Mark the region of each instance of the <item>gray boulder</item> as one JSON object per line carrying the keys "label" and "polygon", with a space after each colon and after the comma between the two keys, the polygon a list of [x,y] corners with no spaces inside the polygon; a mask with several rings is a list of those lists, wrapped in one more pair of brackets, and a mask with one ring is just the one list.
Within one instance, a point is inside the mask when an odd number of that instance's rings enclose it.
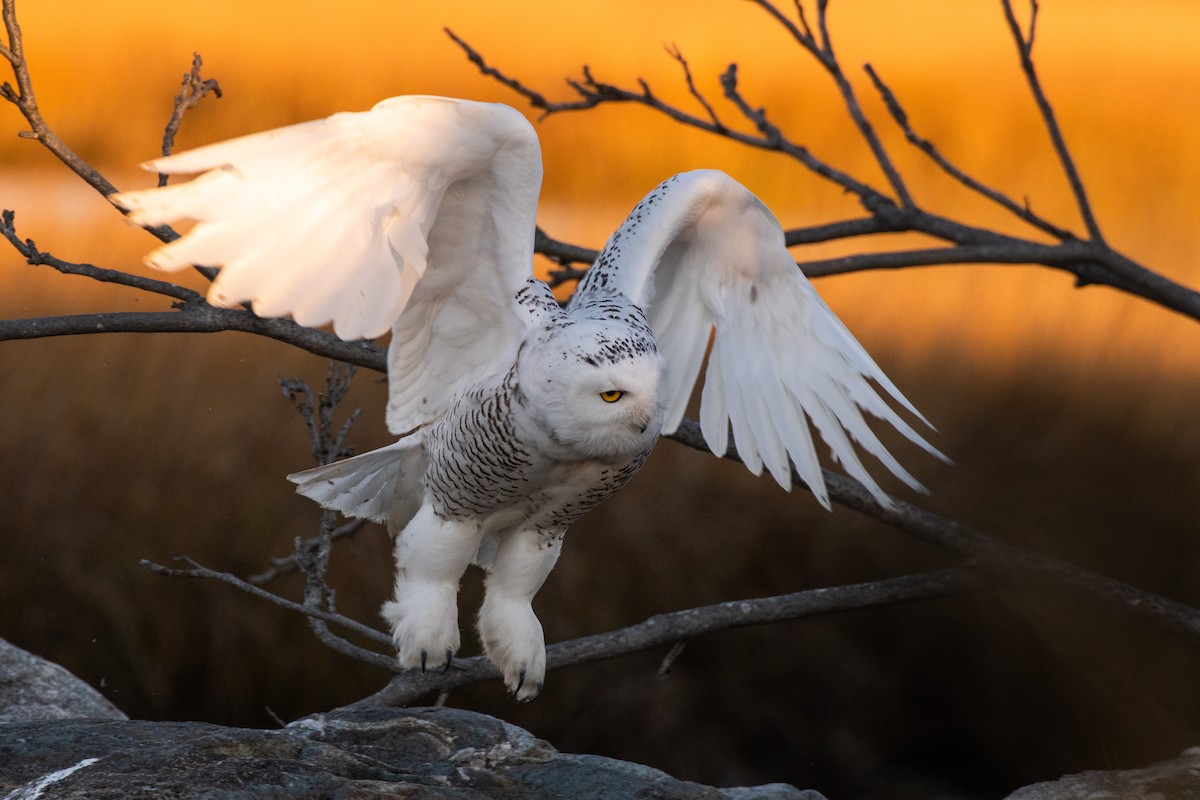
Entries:
{"label": "gray boulder", "polygon": [[596,756],[562,754],[522,729],[477,713],[443,707],[336,712],[304,718],[280,730],[246,730],[201,723],[81,720],[40,721],[0,725],[0,797],[22,800],[36,798],[203,798],[210,800],[309,798],[435,798],[439,800],[526,798],[653,798],[663,800],[824,800],[820,794],[780,784],[749,788],[719,789],[678,780],[652,768]]}
{"label": "gray boulder", "polygon": [[23,650],[0,638],[0,723],[77,718],[112,719],[125,720],[126,716],[93,688],[62,667]]}
{"label": "gray boulder", "polygon": [[1058,780],[1029,785],[1011,794],[1005,800],[1133,800],[1138,797],[1147,800],[1200,800],[1200,746],[1185,751],[1175,759],[1154,764],[1145,768],[1117,771],[1091,771],[1066,776]]}

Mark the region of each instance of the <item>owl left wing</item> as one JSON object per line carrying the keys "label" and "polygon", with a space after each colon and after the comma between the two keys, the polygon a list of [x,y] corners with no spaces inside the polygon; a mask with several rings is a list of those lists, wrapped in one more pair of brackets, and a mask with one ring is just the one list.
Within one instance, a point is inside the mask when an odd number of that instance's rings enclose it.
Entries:
{"label": "owl left wing", "polygon": [[790,462],[824,507],[830,504],[808,422],[812,423],[836,459],[885,506],[892,502],[860,460],[856,445],[872,455],[911,488],[924,490],[887,450],[866,422],[864,412],[884,420],[928,453],[945,458],[896,412],[885,396],[928,425],[818,295],[786,249],[782,227],[761,201],[722,171],[702,170],[673,176],[645,197],[611,238],[579,286],[579,297],[600,289],[619,290],[645,311],[667,365],[665,434],[679,426],[713,334],[701,400],[700,423],[707,444],[715,454],[725,454],[731,427],[739,453],[750,470],[759,475],[764,466],[784,489],[791,486]]}
{"label": "owl left wing", "polygon": [[260,316],[291,315],[301,325],[330,323],[342,339],[375,338],[390,330],[388,426],[397,434],[416,428],[443,411],[463,380],[477,380],[516,350],[525,327],[513,299],[531,274],[533,236],[542,168],[536,133],[520,113],[504,105],[438,97],[409,96],[386,99],[367,112],[345,113],[202,147],[145,164],[148,169],[173,174],[203,174],[189,182],[111,196],[139,224],[160,224],[188,218],[198,223],[185,235],[148,255],[148,264],[170,271],[198,263],[222,268],[208,292],[209,302],[226,307],[249,301]]}

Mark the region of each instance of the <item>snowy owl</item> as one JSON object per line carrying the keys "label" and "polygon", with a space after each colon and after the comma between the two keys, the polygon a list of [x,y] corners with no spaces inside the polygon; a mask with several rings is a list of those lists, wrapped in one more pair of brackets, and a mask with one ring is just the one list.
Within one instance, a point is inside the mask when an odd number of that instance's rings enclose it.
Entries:
{"label": "snowy owl", "polygon": [[533,699],[543,687],[545,638],[530,603],[555,564],[568,526],[634,477],[660,435],[677,429],[708,351],[700,413],[703,436],[714,453],[725,454],[731,429],[740,454],[755,475],[765,468],[787,490],[793,467],[823,505],[830,505],[808,423],[812,422],[834,458],[884,505],[892,502],[861,464],[855,443],[916,490],[919,483],[888,453],[864,421],[864,412],[883,419],[924,450],[940,456],[884,399],[884,395],[925,422],[815,292],[786,249],[781,226],[762,202],[726,174],[705,169],[673,176],[648,193],[609,240],[564,310],[546,285],[531,277],[536,210],[542,172],[539,142],[525,116],[505,105],[415,95],[384,100],[368,112],[346,113],[203,147],[143,165],[159,173],[203,175],[187,183],[112,196],[113,201],[143,226],[195,219],[191,232],[146,256],[150,266],[172,271],[194,264],[221,266],[207,299],[225,308],[249,301],[259,316],[290,315],[304,326],[330,323],[342,339],[376,338],[389,331],[387,423],[399,441],[363,455],[289,476],[302,494],[348,515],[384,522],[395,537],[395,597],[383,607],[403,667],[446,668],[459,645],[457,594],[461,577],[472,560],[488,572],[477,627],[487,655],[518,700]]}

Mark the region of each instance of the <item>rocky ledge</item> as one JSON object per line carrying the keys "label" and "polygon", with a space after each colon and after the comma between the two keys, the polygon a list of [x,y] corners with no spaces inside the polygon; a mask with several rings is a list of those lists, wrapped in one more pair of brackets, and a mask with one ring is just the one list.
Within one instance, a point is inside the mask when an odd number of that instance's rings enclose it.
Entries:
{"label": "rocky ledge", "polygon": [[[522,729],[483,714],[448,708],[380,709],[332,712],[304,718],[278,730],[238,729],[203,723],[132,721],[69,672],[0,640],[0,800],[187,798],[218,800],[429,798],[436,800],[530,798],[549,800],[652,798],[664,800],[825,800],[820,793],[783,784],[721,789],[683,781],[649,767],[597,756],[564,754]],[[1124,797],[1200,800],[1200,748],[1193,748],[1174,759],[1136,770],[1083,773],[1019,789],[1008,800],[1117,800]]]}
{"label": "rocky ledge", "polygon": [[8,800],[32,800],[36,798],[205,798],[211,800],[286,798],[438,798],[643,798],[717,800],[823,800],[820,794],[780,784],[746,788],[719,789],[678,780],[652,768],[601,757],[561,753],[522,729],[481,714],[448,708],[417,708],[331,713],[304,718],[280,730],[245,730],[207,724],[108,720],[57,720],[0,724],[0,796]]}

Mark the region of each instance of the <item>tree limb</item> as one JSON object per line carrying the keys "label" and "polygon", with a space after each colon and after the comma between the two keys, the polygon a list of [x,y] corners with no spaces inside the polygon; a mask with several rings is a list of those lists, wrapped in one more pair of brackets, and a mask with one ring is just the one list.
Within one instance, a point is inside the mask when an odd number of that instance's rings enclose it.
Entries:
{"label": "tree limb", "polygon": [[288,319],[263,319],[246,310],[218,308],[201,301],[176,304],[177,311],[100,313],[0,320],[0,341],[70,335],[106,333],[215,333],[238,331],[260,335],[292,345],[317,355],[382,371],[386,370],[384,350],[369,341],[346,342],[327,332],[301,326]]}
{"label": "tree limb", "polygon": [[[800,591],[792,594],[726,602],[656,615],[629,627],[549,645],[546,649],[548,670],[601,660],[666,645],[722,630],[840,612],[892,605],[977,591],[993,584],[992,579],[970,566],[959,566],[936,572],[912,575],[865,583]],[[406,705],[424,696],[499,677],[498,671],[483,657],[454,660],[450,671],[444,675],[411,671],[399,673],[380,691],[347,707],[352,708]]]}

